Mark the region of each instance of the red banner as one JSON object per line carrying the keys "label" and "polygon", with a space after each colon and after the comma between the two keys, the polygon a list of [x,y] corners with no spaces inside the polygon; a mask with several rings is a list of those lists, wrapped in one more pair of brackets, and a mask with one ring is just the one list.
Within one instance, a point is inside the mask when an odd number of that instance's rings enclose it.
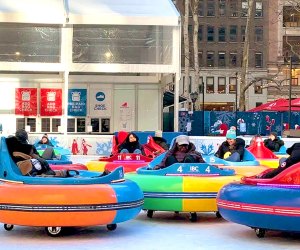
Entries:
{"label": "red banner", "polygon": [[40,95],[41,93],[40,103],[41,101],[40,110],[40,115],[43,116],[58,116],[62,115],[62,89],[41,89]]}
{"label": "red banner", "polygon": [[37,89],[35,88],[16,88],[15,91],[15,113],[16,115],[33,116],[37,116]]}

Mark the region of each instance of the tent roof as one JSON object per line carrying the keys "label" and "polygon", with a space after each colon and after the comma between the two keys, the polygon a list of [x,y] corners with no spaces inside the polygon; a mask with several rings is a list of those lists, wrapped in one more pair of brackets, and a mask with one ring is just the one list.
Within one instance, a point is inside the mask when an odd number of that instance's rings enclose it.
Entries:
{"label": "tent roof", "polygon": [[152,25],[175,26],[179,26],[179,20],[180,16],[171,0],[25,0],[0,0],[0,22],[29,23],[54,24],[63,24],[67,22],[71,24],[94,24],[127,25]]}
{"label": "tent roof", "polygon": [[79,1],[69,0],[68,6],[69,10],[69,22],[72,24],[100,24],[133,25],[154,25],[175,26],[179,26],[179,14],[171,0],[89,0]]}
{"label": "tent roof", "polygon": [[274,111],[275,109],[279,107],[288,105],[288,100],[284,99],[285,98],[280,98],[280,99],[263,104],[255,108],[248,110],[248,112],[256,112],[265,110],[266,111],[270,110]]}
{"label": "tent roof", "polygon": [[64,7],[62,0],[25,0],[27,1],[21,0],[0,0],[0,22],[27,23],[63,24],[65,22]]}

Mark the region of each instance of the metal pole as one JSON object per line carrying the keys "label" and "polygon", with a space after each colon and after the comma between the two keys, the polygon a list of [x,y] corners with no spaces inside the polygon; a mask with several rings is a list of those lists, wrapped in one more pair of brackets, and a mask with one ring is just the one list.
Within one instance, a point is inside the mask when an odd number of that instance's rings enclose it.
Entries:
{"label": "metal pole", "polygon": [[288,121],[289,129],[291,129],[291,98],[292,82],[292,71],[293,67],[292,60],[292,55],[290,58],[290,74],[289,89],[289,106]]}
{"label": "metal pole", "polygon": [[202,129],[202,134],[204,137],[205,129],[204,127],[205,123],[205,112],[204,103],[205,103],[204,99],[205,95],[204,93],[205,89],[204,85],[204,81],[202,79],[202,118],[203,122]]}
{"label": "metal pole", "polygon": [[235,100],[235,124],[237,130],[237,118],[238,102],[238,72],[235,73],[236,77],[236,85]]}

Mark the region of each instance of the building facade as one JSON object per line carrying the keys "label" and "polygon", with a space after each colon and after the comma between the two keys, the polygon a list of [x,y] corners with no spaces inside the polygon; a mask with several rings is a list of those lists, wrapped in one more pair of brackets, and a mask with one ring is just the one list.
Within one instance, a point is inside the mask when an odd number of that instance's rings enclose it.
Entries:
{"label": "building facade", "polygon": [[[190,93],[195,91],[199,93],[195,109],[202,110],[213,110],[221,110],[232,111],[239,107],[240,79],[246,28],[248,5],[248,0],[199,0],[199,6],[198,17],[199,21],[198,38],[198,43],[199,49],[198,54],[200,70],[200,77],[199,86],[194,85],[192,32],[193,28],[193,21],[191,13],[189,19],[190,43],[190,62],[191,68],[189,89]],[[280,4],[276,1],[262,0],[254,0],[254,7],[253,14],[251,18],[249,48],[249,68],[246,76],[247,82],[254,82],[246,92],[246,109],[252,108],[264,103],[268,100],[268,86],[270,74],[270,65],[277,64],[279,44],[278,24],[279,8]],[[183,19],[184,11],[184,0],[174,1]],[[182,58],[182,71],[181,92],[183,91],[184,77],[184,61]],[[277,15],[277,19],[273,18]]]}
{"label": "building facade", "polygon": [[279,0],[277,6],[277,11],[271,13],[273,14],[270,18],[270,23],[273,19],[272,26],[272,36],[277,38],[278,42],[273,44],[272,45],[272,52],[270,56],[271,58],[269,66],[269,75],[271,79],[273,77],[271,86],[278,85],[280,92],[277,88],[271,87],[268,88],[268,99],[271,100],[283,97],[286,98],[296,98],[300,97],[300,60],[299,62],[300,54],[300,18],[299,1],[295,1]]}
{"label": "building facade", "polygon": [[[12,1],[0,3],[0,126],[5,134],[11,134],[21,127],[32,133],[100,133],[107,134],[122,130],[130,131],[135,130],[143,131],[162,129],[162,87],[168,75],[177,75],[175,79],[180,78],[180,19],[177,10],[169,0],[157,0],[146,3],[128,0],[125,6],[122,1],[98,1],[88,0],[84,1],[46,0],[42,1],[32,0],[24,2]],[[156,8],[159,2],[161,9]]]}

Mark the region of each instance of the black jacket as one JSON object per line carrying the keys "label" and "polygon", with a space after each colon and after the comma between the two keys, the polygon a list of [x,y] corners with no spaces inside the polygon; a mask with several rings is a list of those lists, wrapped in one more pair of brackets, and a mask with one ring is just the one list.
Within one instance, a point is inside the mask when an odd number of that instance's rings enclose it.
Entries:
{"label": "black jacket", "polygon": [[232,148],[230,148],[228,142],[226,141],[223,142],[220,146],[218,150],[215,154],[216,157],[223,159],[226,152],[230,152],[232,153],[236,152],[240,154],[240,158],[242,159],[244,154],[245,145],[245,141],[241,138],[236,138],[236,143],[234,147]]}
{"label": "black jacket", "polygon": [[35,146],[27,143],[23,143],[16,138],[18,137],[12,136],[14,137],[10,137],[6,138],[6,142],[9,154],[15,163],[25,160],[21,157],[15,157],[13,156],[13,152],[20,152],[28,155],[36,159],[41,163],[42,169],[34,173],[37,174],[48,173],[52,175],[55,174],[51,168],[50,167],[48,163],[45,159],[41,158],[36,149]]}
{"label": "black jacket", "polygon": [[300,162],[300,143],[296,143],[291,146],[291,147],[286,150],[286,153],[290,155],[286,160],[285,163],[285,168],[289,167],[299,162]]}
{"label": "black jacket", "polygon": [[139,139],[136,135],[136,141],[134,142],[129,142],[129,138],[130,134],[134,134],[133,133],[129,133],[124,142],[120,145],[119,144],[118,151],[119,153],[122,149],[126,149],[130,152],[128,153],[132,153],[137,149],[141,150],[142,154],[145,155],[143,147],[139,142]]}
{"label": "black jacket", "polygon": [[272,178],[280,173],[284,170],[293,165],[299,162],[300,162],[300,143],[296,143],[291,147],[286,150],[286,151],[290,156],[277,168],[262,175],[260,178]]}
{"label": "black jacket", "polygon": [[264,141],[264,145],[269,149],[274,152],[278,152],[280,149],[280,147],[284,145],[284,141],[276,137],[273,141],[270,139],[265,139]]}
{"label": "black jacket", "polygon": [[153,137],[154,142],[164,149],[167,150],[169,149],[166,139],[165,139],[161,137]]}

